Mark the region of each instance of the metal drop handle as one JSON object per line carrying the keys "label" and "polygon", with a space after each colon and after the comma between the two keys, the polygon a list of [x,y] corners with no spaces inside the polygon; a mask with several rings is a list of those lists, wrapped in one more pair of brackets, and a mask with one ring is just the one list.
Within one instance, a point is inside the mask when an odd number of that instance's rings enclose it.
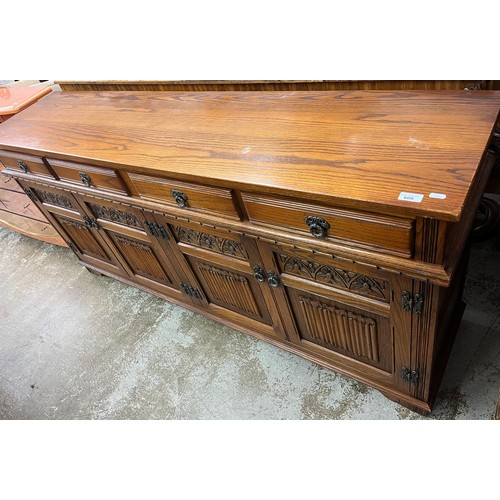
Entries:
{"label": "metal drop handle", "polygon": [[280,280],[279,276],[273,271],[268,271],[267,275],[267,279],[268,283],[271,287],[275,288],[279,287],[281,283]]}
{"label": "metal drop handle", "polygon": [[266,281],[266,278],[263,269],[257,266],[256,265],[253,269],[254,273],[254,277],[258,280],[256,281],[262,282]]}
{"label": "metal drop handle", "polygon": [[327,231],[330,227],[330,224],[321,217],[312,216],[308,216],[305,220],[306,224],[309,226],[310,232],[314,237],[319,238],[325,238]]}
{"label": "metal drop handle", "polygon": [[22,172],[27,173],[28,173],[28,168],[25,162],[23,161],[19,161],[19,167]]}
{"label": "metal drop handle", "polygon": [[91,187],[91,180],[89,175],[85,173],[81,172],[80,171],[79,175],[83,184],[87,187]]}
{"label": "metal drop handle", "polygon": [[188,205],[188,198],[182,191],[176,190],[172,190],[172,195],[174,198],[178,206],[182,208],[186,208]]}

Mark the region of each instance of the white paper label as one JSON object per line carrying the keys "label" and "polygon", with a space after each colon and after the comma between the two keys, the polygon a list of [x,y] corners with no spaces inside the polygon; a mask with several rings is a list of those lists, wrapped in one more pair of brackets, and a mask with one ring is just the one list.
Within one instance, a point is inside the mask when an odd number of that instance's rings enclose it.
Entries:
{"label": "white paper label", "polygon": [[413,193],[405,192],[401,192],[398,198],[398,200],[411,202],[420,203],[424,197],[424,195],[422,194]]}
{"label": "white paper label", "polygon": [[438,193],[430,193],[429,196],[429,198],[442,199],[446,199],[446,194]]}

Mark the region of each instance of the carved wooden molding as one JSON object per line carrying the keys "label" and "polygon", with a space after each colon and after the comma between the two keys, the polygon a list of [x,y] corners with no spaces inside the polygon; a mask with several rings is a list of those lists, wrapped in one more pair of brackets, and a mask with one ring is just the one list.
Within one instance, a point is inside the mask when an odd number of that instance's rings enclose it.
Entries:
{"label": "carved wooden molding", "polygon": [[172,228],[176,236],[178,241],[209,249],[220,253],[247,260],[248,256],[242,245],[237,241],[232,240],[187,228],[171,225]]}
{"label": "carved wooden molding", "polygon": [[284,272],[308,278],[317,281],[339,286],[349,290],[387,300],[386,291],[383,281],[368,277],[354,272],[332,267],[305,259],[297,258],[297,257],[280,254],[279,258],[283,265]]}
{"label": "carved wooden molding", "polygon": [[142,229],[142,227],[140,223],[134,214],[116,209],[103,206],[91,203],[88,203],[95,217],[107,220],[125,225]]}
{"label": "carved wooden molding", "polygon": [[150,247],[146,245],[133,240],[128,239],[121,236],[115,235],[114,238],[117,241],[122,244],[142,250],[146,251],[150,253],[151,253],[151,249]]}
{"label": "carved wooden molding", "polygon": [[32,188],[43,202],[64,208],[75,210],[77,210],[69,198],[60,194],[45,191],[38,188]]}

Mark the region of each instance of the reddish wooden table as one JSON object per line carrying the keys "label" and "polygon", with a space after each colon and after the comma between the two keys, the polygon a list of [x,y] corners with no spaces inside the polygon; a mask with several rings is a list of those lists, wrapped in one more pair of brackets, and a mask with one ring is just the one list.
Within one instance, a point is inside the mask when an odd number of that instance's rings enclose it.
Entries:
{"label": "reddish wooden table", "polygon": [[[0,225],[31,237],[66,247],[65,243],[52,226],[15,180],[0,174]],[[51,92],[51,88],[46,86],[35,86],[31,87],[0,87],[0,123],[5,121],[34,103]]]}
{"label": "reddish wooden table", "polygon": [[0,87],[0,122],[4,121],[26,108],[44,96],[51,92],[51,88],[46,86],[33,86],[31,87]]}

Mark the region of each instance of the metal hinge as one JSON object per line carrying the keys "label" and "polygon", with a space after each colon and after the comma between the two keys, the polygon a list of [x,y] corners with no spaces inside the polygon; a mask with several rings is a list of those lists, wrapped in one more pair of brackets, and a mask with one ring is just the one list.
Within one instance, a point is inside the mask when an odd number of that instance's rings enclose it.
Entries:
{"label": "metal hinge", "polygon": [[197,299],[201,299],[202,297],[199,291],[191,286],[187,284],[182,283],[179,285],[182,292],[188,295],[192,296]]}
{"label": "metal hinge", "polygon": [[416,294],[413,296],[407,291],[402,291],[401,307],[405,311],[411,311],[413,310],[416,314],[421,315],[423,308],[423,302],[424,298],[421,294]]}
{"label": "metal hinge", "polygon": [[155,223],[147,221],[144,221],[145,226],[147,227],[151,235],[168,240],[170,239],[164,227],[160,224]]}
{"label": "metal hinge", "polygon": [[83,218],[86,226],[90,229],[93,228],[98,230],[100,227],[96,219],[94,219],[86,215]]}
{"label": "metal hinge", "polygon": [[401,374],[402,378],[404,381],[408,381],[415,385],[418,384],[419,379],[419,375],[417,371],[411,371],[406,367],[402,367],[401,370]]}

